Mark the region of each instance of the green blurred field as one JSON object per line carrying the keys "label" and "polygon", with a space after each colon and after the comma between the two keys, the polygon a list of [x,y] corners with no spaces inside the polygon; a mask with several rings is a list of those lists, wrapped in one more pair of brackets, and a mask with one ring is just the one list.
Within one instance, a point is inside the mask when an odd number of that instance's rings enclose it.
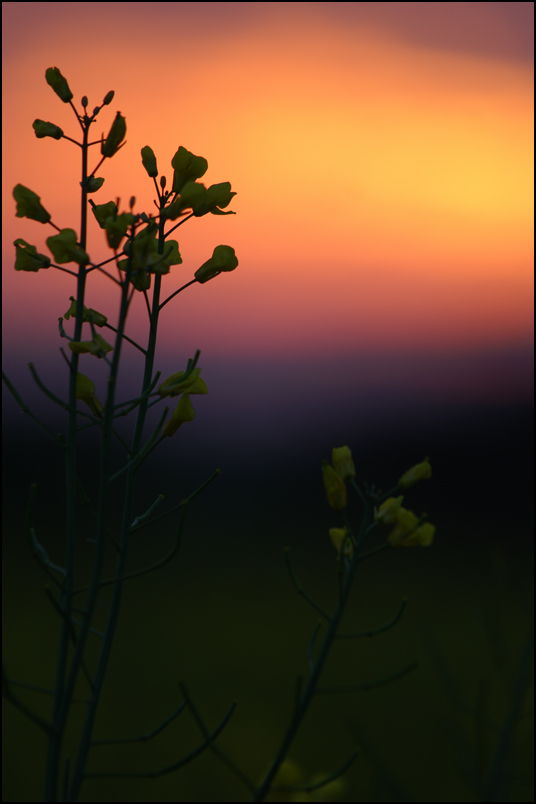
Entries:
{"label": "green blurred field", "polygon": [[[345,777],[341,801],[533,801],[533,697],[532,662],[522,681],[521,708],[502,751],[500,746],[516,694],[516,675],[531,625],[532,567],[493,547],[484,552],[471,549],[472,531],[462,528],[455,534],[442,529],[432,550],[391,550],[362,563],[345,625],[348,630],[373,627],[393,616],[404,593],[409,597],[408,610],[395,628],[375,638],[338,642],[322,677],[329,684],[362,682],[394,672],[417,658],[420,667],[402,680],[367,692],[317,697],[291,755],[308,777],[337,768],[357,746],[361,753]],[[189,531],[180,559],[158,577],[131,582],[124,600],[121,624],[94,736],[130,736],[150,731],[181,702],[177,681],[183,679],[208,725],[214,729],[234,700],[239,707],[218,743],[253,780],[258,779],[282,737],[290,713],[296,673],[306,671],[306,651],[317,616],[291,587],[278,545],[295,542],[295,531],[279,528],[272,540],[264,524],[251,522],[250,533],[228,535],[236,556],[225,562],[226,523],[216,547],[212,535]],[[4,653],[10,676],[45,686],[51,683],[57,623],[42,591],[43,581],[35,564],[25,563],[4,577]],[[184,770],[155,779],[88,780],[83,787],[82,801],[248,801],[250,795],[209,751]],[[7,703],[4,708],[4,752],[3,801],[41,801],[45,744],[39,731]],[[197,746],[202,739],[189,714],[185,714],[151,742],[131,746],[94,748],[89,770],[146,770],[167,766]],[[291,556],[305,588],[326,608],[335,595],[335,564],[330,546],[311,531],[314,557],[301,539]],[[42,695],[22,690],[21,697],[44,715],[48,709]],[[482,798],[496,762],[503,763],[490,797]],[[72,721],[73,736],[81,723]]]}

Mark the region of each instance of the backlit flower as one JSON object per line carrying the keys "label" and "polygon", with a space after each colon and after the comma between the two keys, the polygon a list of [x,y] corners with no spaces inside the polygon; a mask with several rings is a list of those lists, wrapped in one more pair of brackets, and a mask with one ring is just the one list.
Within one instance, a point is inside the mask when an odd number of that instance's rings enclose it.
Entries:
{"label": "backlit flower", "polygon": [[322,467],[323,481],[326,493],[328,504],[335,510],[340,511],[346,508],[347,502],[346,485],[331,465],[324,461]]}
{"label": "backlit flower", "polygon": [[338,448],[333,448],[332,455],[332,464],[335,470],[342,480],[355,477],[355,467],[352,459],[351,450],[346,446]]}
{"label": "backlit flower", "polygon": [[427,457],[424,461],[414,466],[404,473],[398,481],[398,485],[405,489],[409,488],[422,479],[427,479],[431,477],[431,466]]}

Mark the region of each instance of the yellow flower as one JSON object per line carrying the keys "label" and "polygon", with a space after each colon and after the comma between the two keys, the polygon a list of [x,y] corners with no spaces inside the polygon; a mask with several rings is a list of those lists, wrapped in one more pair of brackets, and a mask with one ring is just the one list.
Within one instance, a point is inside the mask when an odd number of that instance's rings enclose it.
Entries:
{"label": "yellow flower", "polygon": [[422,479],[427,479],[431,477],[431,465],[426,457],[424,461],[414,466],[404,473],[398,481],[398,485],[405,489],[409,488]]}
{"label": "yellow flower", "polygon": [[397,523],[387,538],[390,546],[397,547],[430,546],[433,540],[436,528],[430,523],[424,523],[420,525],[418,517],[411,511],[400,508],[397,514]]}
{"label": "yellow flower", "polygon": [[79,372],[77,373],[76,392],[76,399],[83,401],[87,404],[91,411],[96,416],[101,417],[103,412],[103,408],[100,402],[95,395],[95,384],[87,377]]}
{"label": "yellow flower", "polygon": [[430,546],[433,541],[436,529],[436,527],[430,523],[423,523],[411,536],[412,542],[414,542],[420,546]]}
{"label": "yellow flower", "polygon": [[322,468],[324,486],[326,490],[327,501],[334,510],[340,511],[346,508],[347,502],[346,488],[345,484],[333,467],[324,461]]}
{"label": "yellow flower", "polygon": [[184,381],[181,379],[184,375],[186,371],[182,370],[171,375],[158,387],[158,392],[162,397],[167,396],[176,396],[182,393],[195,394],[208,394],[208,389],[205,382],[200,376],[201,368],[194,368],[188,378]]}
{"label": "yellow flower", "polygon": [[348,528],[344,527],[345,528],[331,528],[329,531],[329,535],[332,542],[339,555],[344,546],[344,555],[351,559],[354,552],[353,545]]}
{"label": "yellow flower", "polygon": [[71,341],[68,345],[71,351],[75,353],[89,353],[95,355],[100,359],[109,351],[113,350],[113,347],[104,340],[100,335],[96,334],[92,340],[80,342]]}
{"label": "yellow flower", "polygon": [[342,480],[355,477],[355,468],[349,447],[344,446],[339,448],[333,448],[332,455],[332,463],[335,470]]}
{"label": "yellow flower", "polygon": [[162,435],[169,437],[172,437],[183,423],[191,421],[195,418],[195,412],[189,397],[188,393],[183,393],[170,419],[167,421],[162,430]]}
{"label": "yellow flower", "polygon": [[396,498],[390,497],[381,504],[379,508],[374,508],[374,520],[383,524],[392,524],[397,521],[397,514],[401,507],[401,504],[403,500],[403,496],[401,496]]}

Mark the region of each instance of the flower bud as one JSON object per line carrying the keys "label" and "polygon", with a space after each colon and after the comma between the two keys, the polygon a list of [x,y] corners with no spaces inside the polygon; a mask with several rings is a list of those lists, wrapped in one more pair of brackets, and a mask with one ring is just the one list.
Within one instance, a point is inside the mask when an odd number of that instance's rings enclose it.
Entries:
{"label": "flower bud", "polygon": [[171,417],[162,429],[162,435],[169,437],[172,437],[183,423],[191,421],[195,418],[195,413],[188,393],[183,393]]}
{"label": "flower bud", "polygon": [[[87,178],[86,183],[86,193],[92,193],[97,192],[101,188],[104,183],[105,179],[102,177],[97,178],[92,176]],[[80,186],[82,187],[84,183],[80,182]]]}
{"label": "flower bud", "polygon": [[101,152],[103,156],[110,158],[119,150],[126,133],[126,120],[118,111],[116,117],[113,123],[107,138],[101,145]]}
{"label": "flower bud", "polygon": [[55,67],[46,69],[46,80],[63,102],[67,103],[74,97],[65,78],[62,75],[59,69]]}
{"label": "flower bud", "polygon": [[103,412],[103,408],[95,394],[95,384],[87,377],[79,372],[77,373],[76,390],[76,399],[83,401],[87,404],[91,411],[96,416],[101,417]]}
{"label": "flower bud", "polygon": [[113,99],[114,95],[114,91],[109,91],[106,95],[103,101],[103,105],[109,105]]}
{"label": "flower bud", "polygon": [[155,155],[153,151],[149,146],[146,146],[141,149],[142,163],[150,178],[151,177],[157,177],[158,173],[157,164]]}
{"label": "flower bud", "polygon": [[88,104],[88,100],[87,96],[83,96],[81,100],[81,104],[84,109],[87,108]]}
{"label": "flower bud", "polygon": [[331,540],[339,555],[344,548],[344,555],[350,559],[353,557],[354,549],[349,529],[345,527],[343,528],[331,528],[329,531],[329,535]]}
{"label": "flower bud", "polygon": [[422,479],[427,479],[431,477],[431,467],[427,457],[424,461],[412,467],[402,475],[398,482],[399,486],[405,489],[409,488]]}
{"label": "flower bud", "polygon": [[207,261],[195,272],[194,276],[199,283],[204,283],[222,272],[229,272],[234,270],[238,265],[238,260],[232,247],[224,245],[219,245],[214,249],[212,258]]}
{"label": "flower bud", "polygon": [[51,218],[50,214],[43,207],[40,202],[40,197],[32,191],[20,184],[17,184],[13,191],[13,195],[17,203],[17,208],[16,217],[26,217],[44,223],[49,222]]}
{"label": "flower bud", "polygon": [[37,138],[51,137],[57,140],[61,139],[63,136],[63,130],[54,124],[37,119],[36,119],[32,125],[34,129]]}
{"label": "flower bud", "polygon": [[344,446],[340,448],[333,448],[332,455],[332,464],[335,470],[342,480],[355,477],[355,468],[349,447]]}
{"label": "flower bud", "polygon": [[326,492],[328,504],[335,510],[340,511],[346,508],[347,504],[346,485],[331,465],[324,461],[322,467],[323,481]]}
{"label": "flower bud", "polygon": [[50,266],[51,260],[45,255],[38,253],[35,246],[29,244],[24,240],[19,238],[14,241],[16,249],[16,253],[15,270],[20,270],[32,272],[36,272],[43,268],[46,269]]}

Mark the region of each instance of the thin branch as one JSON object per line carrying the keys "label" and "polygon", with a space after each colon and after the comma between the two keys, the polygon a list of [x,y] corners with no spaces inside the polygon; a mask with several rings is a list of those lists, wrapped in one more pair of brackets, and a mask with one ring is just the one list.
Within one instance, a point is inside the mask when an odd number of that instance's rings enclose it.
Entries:
{"label": "thin branch", "polygon": [[403,597],[398,611],[392,619],[376,628],[361,632],[341,633],[336,633],[335,638],[340,639],[354,638],[371,637],[383,632],[384,631],[389,629],[395,625],[401,617],[406,607],[408,601],[407,597]]}
{"label": "thin branch", "polygon": [[401,670],[379,679],[361,684],[351,685],[343,687],[324,687],[316,689],[316,694],[326,694],[343,693],[368,690],[397,680],[403,677],[418,667],[419,663],[415,661]]}
{"label": "thin branch", "polygon": [[62,439],[55,434],[43,423],[35,416],[23,401],[18,393],[5,374],[2,371],[2,378],[23,413],[27,414],[32,420],[36,422],[41,429],[54,440],[58,442],[63,447]]}
{"label": "thin branch", "polygon": [[6,675],[3,663],[2,664],[2,693],[4,697],[38,726],[48,734],[52,733],[53,729],[50,723],[39,716],[30,709],[14,694],[10,688],[11,683]]}
{"label": "thin branch", "polygon": [[[122,338],[130,343],[137,349],[146,356],[147,350],[142,347],[133,340],[124,334],[123,333]],[[109,328],[117,334],[118,333],[118,329],[109,324],[105,322],[105,327]],[[116,281],[118,280],[113,280]]]}
{"label": "thin branch", "polygon": [[313,608],[320,613],[323,618],[329,621],[330,619],[329,615],[327,615],[303,589],[294,572],[290,562],[290,548],[286,547],[284,550],[285,561],[288,572],[289,572],[290,578],[297,592],[306,599]]}
{"label": "thin branch", "polygon": [[144,460],[157,445],[161,441],[155,442],[167,415],[169,408],[166,407],[163,412],[161,417],[155,429],[145,444],[136,455],[119,470],[110,477],[108,481],[110,483],[112,482],[124,472],[130,468],[133,468],[135,472]]}
{"label": "thin branch", "polygon": [[364,553],[361,553],[358,557],[358,561],[360,562],[387,549],[391,549],[391,545],[387,542],[386,542]]}
{"label": "thin branch", "polygon": [[161,732],[177,717],[182,713],[187,706],[187,702],[183,701],[180,706],[159,725],[150,732],[141,735],[137,737],[117,738],[112,738],[93,740],[92,743],[93,746],[100,745],[119,744],[137,742],[146,742]]}
{"label": "thin branch", "polygon": [[[211,477],[207,480],[194,492],[186,499],[181,502],[174,510],[178,508],[182,508],[181,515],[177,529],[175,543],[172,549],[162,558],[152,564],[138,570],[130,572],[120,576],[115,576],[111,578],[102,580],[98,584],[100,588],[104,586],[117,583],[119,581],[129,580],[151,572],[164,566],[176,555],[180,547],[186,511],[189,503],[220,474],[220,470],[216,470]],[[78,594],[86,591],[90,588],[86,586],[75,590],[74,594]],[[150,524],[162,517],[158,517],[145,524]],[[138,527],[144,527],[144,523]]]}
{"label": "thin branch", "polygon": [[69,410],[69,404],[66,402],[60,399],[49,390],[40,379],[34,367],[33,363],[28,363],[29,367],[35,381],[40,389],[54,402],[65,410]]}
{"label": "thin branch", "polygon": [[313,652],[315,640],[322,625],[322,621],[319,621],[315,627],[309,643],[307,655],[308,657],[309,670],[312,675],[314,668]]}
{"label": "thin branch", "polygon": [[189,286],[197,282],[199,280],[195,279],[194,279],[182,286],[168,297],[165,301],[160,304],[160,310],[179,293]]}
{"label": "thin branch", "polygon": [[[49,587],[45,587],[45,591],[51,603],[62,619],[66,622],[70,636],[74,645],[77,643],[77,638],[73,623],[70,618],[68,618],[58,602],[54,598]],[[94,688],[93,681],[83,659],[82,659],[80,663],[83,672],[90,688],[93,692]]]}
{"label": "thin branch", "polygon": [[158,770],[146,772],[84,772],[83,778],[125,777],[148,778],[155,778],[175,771],[189,763],[211,746],[212,742],[216,739],[227,724],[235,710],[237,704],[233,703],[222,721],[219,725],[209,737],[209,739],[205,741],[199,746],[180,760],[167,766]]}
{"label": "thin branch", "polygon": [[179,682],[179,685],[192,714],[205,740],[209,741],[209,748],[220,760],[224,764],[235,774],[250,791],[251,793],[255,792],[256,787],[237,765],[235,765],[223,751],[213,744],[206,726],[189,695],[183,682]]}

